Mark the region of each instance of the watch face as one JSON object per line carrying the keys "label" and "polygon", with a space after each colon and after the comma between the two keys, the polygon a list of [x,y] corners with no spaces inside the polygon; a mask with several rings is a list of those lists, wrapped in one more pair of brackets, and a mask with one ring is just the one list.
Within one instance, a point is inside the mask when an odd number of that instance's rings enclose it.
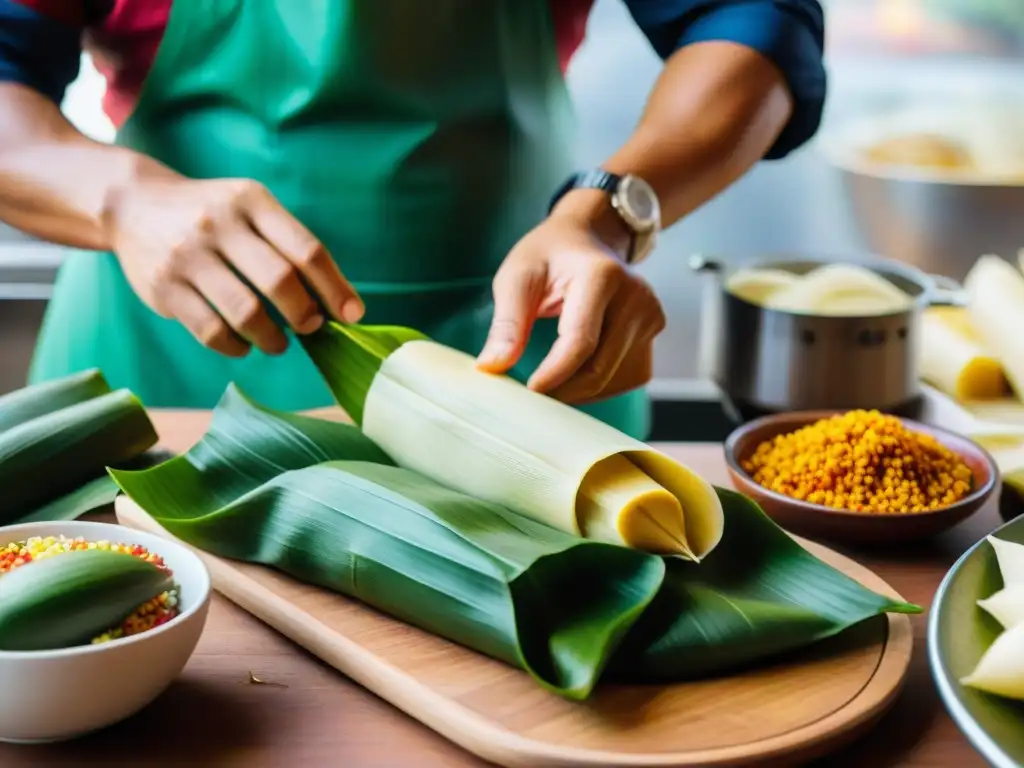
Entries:
{"label": "watch face", "polygon": [[658,198],[650,185],[642,179],[634,176],[626,176],[619,188],[623,203],[630,215],[636,219],[636,223],[643,229],[660,225],[660,210]]}

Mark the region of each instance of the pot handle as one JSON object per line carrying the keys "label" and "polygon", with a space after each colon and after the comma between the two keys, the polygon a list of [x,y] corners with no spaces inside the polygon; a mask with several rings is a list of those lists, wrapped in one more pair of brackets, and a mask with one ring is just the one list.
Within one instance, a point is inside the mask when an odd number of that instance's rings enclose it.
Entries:
{"label": "pot handle", "polygon": [[688,263],[691,270],[698,273],[713,274],[720,278],[724,270],[724,265],[719,261],[700,254],[694,254],[689,259]]}
{"label": "pot handle", "polygon": [[966,302],[966,296],[964,288],[957,280],[941,275],[931,274],[927,276],[933,281],[933,286],[928,296],[928,306],[964,306]]}
{"label": "pot handle", "polygon": [[722,320],[722,279],[724,275],[724,265],[720,262],[695,253],[689,260],[689,268],[705,280],[701,293],[701,304],[697,361],[697,374],[701,379],[715,381],[718,373],[718,357],[720,353],[720,331]]}

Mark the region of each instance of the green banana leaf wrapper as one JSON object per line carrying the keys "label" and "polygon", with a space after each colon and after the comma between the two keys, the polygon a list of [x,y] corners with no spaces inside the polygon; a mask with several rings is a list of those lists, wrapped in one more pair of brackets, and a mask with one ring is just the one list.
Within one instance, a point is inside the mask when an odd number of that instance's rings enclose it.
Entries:
{"label": "green banana leaf wrapper", "polygon": [[146,560],[128,553],[99,549],[75,551],[38,559],[18,567],[0,577],[0,651],[33,651],[65,648],[88,644],[94,637],[117,626],[141,605],[175,586],[169,572]]}
{"label": "green banana leaf wrapper", "polygon": [[253,403],[232,385],[215,411],[208,433],[187,453],[150,469],[110,471],[119,487],[172,535],[211,554],[272,567],[295,578],[355,598],[398,619],[525,670],[540,686],[571,700],[585,700],[603,677],[631,683],[679,681],[728,671],[820,640],[884,612],[917,612],[921,609],[871,592],[800,548],[744,496],[722,489],[727,534],[717,549],[699,565],[576,537],[458,493],[400,467],[354,426],[274,411]]}
{"label": "green banana leaf wrapper", "polygon": [[0,396],[0,525],[36,521],[73,519],[90,510],[112,503],[119,490],[105,471],[108,466],[144,466],[149,464],[146,454],[158,440],[155,429],[140,401],[128,390],[112,390],[100,371],[93,369],[55,380],[37,384]]}

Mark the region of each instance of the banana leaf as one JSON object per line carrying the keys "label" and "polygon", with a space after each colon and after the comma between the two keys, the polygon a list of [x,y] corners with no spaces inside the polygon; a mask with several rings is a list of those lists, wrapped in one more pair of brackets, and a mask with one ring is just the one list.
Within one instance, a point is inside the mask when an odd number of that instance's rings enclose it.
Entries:
{"label": "banana leaf", "polygon": [[365,326],[327,321],[314,333],[300,336],[300,342],[323,377],[339,405],[357,425],[361,425],[366,397],[374,377],[385,359],[406,342],[428,337],[413,329],[397,326]]}
{"label": "banana leaf", "polygon": [[21,566],[0,578],[0,651],[32,651],[65,648],[88,643],[94,637],[118,625],[141,605],[172,587],[173,579],[166,571],[143,559],[127,553],[98,549],[76,551],[36,560]]}
{"label": "banana leaf", "polygon": [[127,390],[112,391],[99,370],[90,370],[67,377],[26,387],[0,397],[0,526],[23,521],[69,519],[111,502],[118,490],[105,471],[108,466],[138,466],[146,453],[157,441],[155,430],[141,403]]}
{"label": "banana leaf", "polygon": [[147,471],[110,471],[122,490],[176,537],[216,555],[275,566],[301,580],[354,597],[400,619],[527,670],[542,685],[570,698],[588,697],[616,645],[656,594],[665,573],[662,559],[620,547],[583,540],[458,493],[393,464],[380,449],[353,426],[274,412],[254,405],[232,386],[216,411],[208,434],[188,453]]}
{"label": "banana leaf", "polygon": [[609,670],[610,679],[663,683],[708,676],[735,669],[829,638],[863,621],[889,612],[920,613],[921,607],[887,598],[867,589],[805,550],[765,515],[755,502],[737,492],[717,488],[726,516],[725,532],[720,545],[698,564],[678,558],[668,558],[665,580],[658,596],[624,642]]}
{"label": "banana leaf", "polygon": [[111,389],[100,371],[92,369],[59,379],[40,383],[13,391],[0,397],[0,434],[34,419],[109,393]]}
{"label": "banana leaf", "polygon": [[356,598],[394,617],[526,670],[540,685],[571,700],[585,699],[607,670],[614,678],[631,682],[682,680],[758,662],[782,651],[802,647],[884,612],[921,610],[867,590],[796,545],[750,501],[730,491],[720,490],[727,514],[727,538],[700,566],[575,537],[458,493],[396,465],[354,426],[273,411],[253,403],[232,385],[216,409],[209,431],[189,453],[142,471],[110,471],[121,489],[173,535],[212,554],[273,567],[296,578]]}
{"label": "banana leaf", "polygon": [[[89,481],[72,491],[40,506],[30,513],[16,519],[12,524],[18,524],[75,520],[86,514],[112,505],[121,490],[104,468],[103,474]],[[171,452],[160,450],[150,450],[128,461],[118,464],[119,469],[142,469],[162,463],[173,457]]]}

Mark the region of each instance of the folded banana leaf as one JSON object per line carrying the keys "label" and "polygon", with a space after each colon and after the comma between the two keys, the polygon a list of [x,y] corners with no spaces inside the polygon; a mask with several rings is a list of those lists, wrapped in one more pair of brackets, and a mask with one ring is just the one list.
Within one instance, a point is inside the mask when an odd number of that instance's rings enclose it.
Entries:
{"label": "folded banana leaf", "polygon": [[699,564],[668,557],[665,580],[658,595],[624,642],[609,670],[609,678],[628,681],[665,683],[720,674],[833,636],[865,620],[887,613],[921,613],[921,607],[889,599],[869,590],[808,552],[766,516],[753,500],[733,491],[717,488],[726,516],[725,534],[719,546]]}
{"label": "folded banana leaf", "polygon": [[155,430],[141,403],[127,390],[112,391],[99,370],[90,370],[67,377],[23,388],[0,397],[0,525],[31,520],[69,519],[113,501],[117,488],[105,471],[108,466],[144,466],[144,453],[158,441]]}
{"label": "folded banana leaf", "polygon": [[573,699],[588,696],[617,643],[656,594],[665,573],[662,559],[612,545],[585,541],[442,487],[414,473],[395,467],[380,449],[353,426],[275,412],[255,406],[232,386],[216,411],[208,434],[188,453],[150,470],[110,472],[122,489],[174,536],[213,554],[277,567],[297,578],[361,600],[400,619],[527,670],[543,685]]}
{"label": "folded banana leaf", "polygon": [[806,645],[883,612],[915,612],[920,609],[871,592],[798,547],[746,498],[720,489],[727,516],[726,537],[710,558],[699,565],[578,538],[450,490],[395,464],[354,426],[273,411],[254,404],[232,385],[217,408],[209,431],[191,451],[156,467],[139,471],[111,470],[120,488],[173,535],[211,554],[271,566],[294,577],[355,598],[404,621],[524,669],[544,687],[572,700],[586,699],[611,663],[615,678],[631,682],[679,680],[727,670]]}
{"label": "folded banana leaf", "polygon": [[303,347],[325,380],[335,399],[348,416],[358,425],[362,425],[364,407],[368,391],[384,360],[406,342],[427,339],[425,335],[412,329],[399,326],[365,326],[328,321],[316,332],[298,337]]}

